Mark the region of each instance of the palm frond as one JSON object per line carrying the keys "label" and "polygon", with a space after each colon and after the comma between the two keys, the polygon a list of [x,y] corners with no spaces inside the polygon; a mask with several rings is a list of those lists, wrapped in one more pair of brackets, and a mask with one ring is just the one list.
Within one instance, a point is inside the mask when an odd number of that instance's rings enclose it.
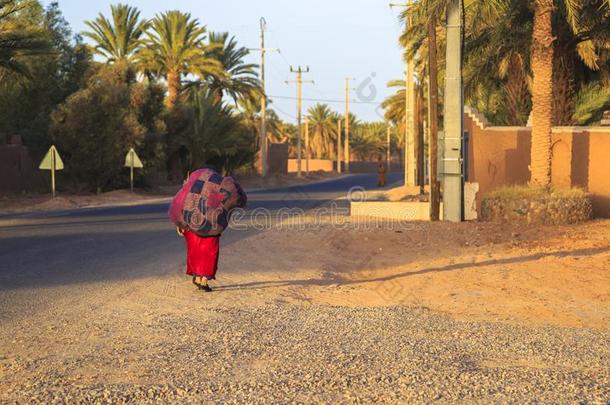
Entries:
{"label": "palm frond", "polygon": [[83,36],[90,39],[94,42],[93,51],[110,62],[126,60],[131,60],[136,54],[143,43],[143,36],[149,26],[149,22],[140,18],[140,12],[137,8],[122,4],[111,5],[111,19],[107,19],[101,12],[94,21],[84,21],[90,30],[82,32]]}

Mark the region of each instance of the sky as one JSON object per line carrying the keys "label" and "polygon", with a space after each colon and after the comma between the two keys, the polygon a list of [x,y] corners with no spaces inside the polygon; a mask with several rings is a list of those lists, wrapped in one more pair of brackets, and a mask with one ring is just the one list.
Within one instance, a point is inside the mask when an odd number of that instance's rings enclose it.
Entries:
{"label": "sky", "polygon": [[[314,84],[303,83],[303,113],[319,100],[328,104],[333,110],[343,113],[345,109],[345,77],[352,77],[350,88],[350,110],[362,120],[369,121],[382,120],[384,115],[378,103],[393,92],[385,86],[389,80],[402,78],[404,70],[398,39],[401,28],[398,18],[400,10],[389,8],[389,0],[312,0],[304,1],[256,0],[121,0],[140,9],[143,17],[150,18],[162,11],[173,9],[189,12],[212,31],[229,31],[242,47],[260,48],[260,16],[267,21],[266,48],[280,48],[280,53],[271,52],[266,54],[266,86],[272,107],[285,121],[296,122],[296,84],[286,84],[285,80],[295,80],[295,75],[290,72],[290,67],[309,66],[310,72],[303,75],[303,80],[314,80]],[[85,29],[84,20],[93,20],[99,12],[110,15],[110,5],[119,1],[98,0],[94,1],[72,0],[58,0],[61,10],[75,33]],[[251,52],[248,60],[260,64],[260,52]]]}

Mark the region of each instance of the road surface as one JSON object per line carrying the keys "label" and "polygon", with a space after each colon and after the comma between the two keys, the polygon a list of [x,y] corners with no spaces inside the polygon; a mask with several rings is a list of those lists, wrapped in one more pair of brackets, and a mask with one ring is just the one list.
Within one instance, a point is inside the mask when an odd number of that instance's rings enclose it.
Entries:
{"label": "road surface", "polygon": [[[162,275],[173,270],[184,258],[184,242],[178,238],[167,218],[167,202],[132,206],[79,209],[42,213],[22,214],[0,217],[0,297],[10,291],[10,301],[2,300],[1,317],[11,313],[17,313],[23,297],[19,295],[18,288],[45,287],[61,285],[74,285],[78,290],[82,284],[116,280],[127,280],[143,276]],[[264,209],[272,211],[283,207],[309,209],[323,205],[342,197],[353,187],[361,187],[368,190],[376,189],[376,174],[355,174],[317,183],[279,188],[249,193],[248,211]],[[227,232],[223,239],[223,245],[234,243],[249,232]],[[401,173],[390,173],[387,184],[398,184],[402,179]],[[35,301],[52,302],[43,294],[36,294]],[[36,307],[30,303],[24,307]]]}

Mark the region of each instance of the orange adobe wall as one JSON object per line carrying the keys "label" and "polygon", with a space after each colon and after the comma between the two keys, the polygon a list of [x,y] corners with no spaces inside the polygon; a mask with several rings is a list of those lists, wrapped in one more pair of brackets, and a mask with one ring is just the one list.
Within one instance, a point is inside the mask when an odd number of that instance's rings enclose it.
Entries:
{"label": "orange adobe wall", "polygon": [[[531,127],[509,127],[491,126],[482,115],[472,108],[466,108],[464,127],[469,134],[469,160],[468,181],[479,183],[479,192],[477,196],[477,203],[480,210],[480,200],[491,191],[505,185],[526,184],[529,180],[530,149],[531,145]],[[592,194],[594,214],[597,217],[610,217],[610,127],[554,127],[552,137],[552,184],[556,187],[580,187]]]}

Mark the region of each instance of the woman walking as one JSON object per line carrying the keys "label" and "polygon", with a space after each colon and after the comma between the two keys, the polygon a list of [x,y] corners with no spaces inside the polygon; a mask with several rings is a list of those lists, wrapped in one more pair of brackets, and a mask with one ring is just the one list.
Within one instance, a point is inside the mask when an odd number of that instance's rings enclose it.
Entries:
{"label": "woman walking", "polygon": [[177,227],[177,233],[185,238],[187,253],[187,269],[186,274],[192,276],[192,283],[205,292],[211,292],[212,290],[208,283],[209,280],[215,279],[219,258],[220,236],[214,236],[202,237],[191,231]]}
{"label": "woman walking", "polygon": [[232,177],[224,177],[212,168],[207,167],[193,172],[173,200],[170,206],[169,215],[171,221],[176,225],[177,233],[185,238],[187,253],[187,268],[186,273],[192,277],[192,281],[201,291],[212,292],[209,281],[215,279],[218,266],[220,242],[220,237],[223,231],[227,228],[232,210],[238,207],[242,208],[246,206],[247,197],[240,185]]}

